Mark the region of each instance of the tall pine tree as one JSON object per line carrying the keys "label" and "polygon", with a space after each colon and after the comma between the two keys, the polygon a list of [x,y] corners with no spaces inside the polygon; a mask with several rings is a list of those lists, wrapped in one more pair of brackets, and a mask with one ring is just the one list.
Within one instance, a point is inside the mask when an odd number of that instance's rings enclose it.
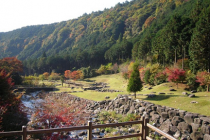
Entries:
{"label": "tall pine tree", "polygon": [[140,75],[138,67],[138,64],[136,63],[134,63],[133,68],[133,73],[132,71],[131,75],[129,79],[129,82],[127,87],[127,91],[129,92],[133,92],[136,99],[136,93],[137,91],[141,91],[143,86],[142,83],[141,78],[140,80]]}
{"label": "tall pine tree", "polygon": [[197,22],[196,27],[193,33],[193,34],[189,48],[189,54],[191,59],[190,64],[191,70],[195,73],[198,69],[206,70],[210,69],[210,6],[207,8],[208,9],[204,8],[201,14],[200,20]]}

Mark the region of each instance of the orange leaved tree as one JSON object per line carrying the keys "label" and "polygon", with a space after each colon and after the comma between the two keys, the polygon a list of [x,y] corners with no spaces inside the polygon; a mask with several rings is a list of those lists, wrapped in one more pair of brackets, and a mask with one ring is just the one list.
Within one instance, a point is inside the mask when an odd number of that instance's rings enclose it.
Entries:
{"label": "orange leaved tree", "polygon": [[200,85],[204,85],[207,86],[207,93],[209,91],[210,79],[210,73],[206,71],[201,71],[203,72],[198,72],[196,76],[197,80],[198,81],[195,81],[200,83]]}
{"label": "orange leaved tree", "polygon": [[71,72],[70,77],[71,79],[75,80],[75,81],[79,79],[83,79],[84,75],[83,77],[83,74],[81,70],[79,70]]}
{"label": "orange leaved tree", "polygon": [[64,73],[65,78],[70,79],[71,70],[70,72],[70,70],[66,70]]}
{"label": "orange leaved tree", "polygon": [[0,68],[5,70],[6,72],[10,74],[14,72],[22,72],[23,70],[23,66],[22,62],[15,57],[6,57],[2,59],[0,59]]}

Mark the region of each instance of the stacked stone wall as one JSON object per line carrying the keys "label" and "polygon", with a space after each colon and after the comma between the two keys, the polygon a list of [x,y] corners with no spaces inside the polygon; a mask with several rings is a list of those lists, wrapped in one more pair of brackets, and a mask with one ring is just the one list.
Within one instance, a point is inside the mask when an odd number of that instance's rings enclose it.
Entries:
{"label": "stacked stone wall", "polygon": [[116,113],[124,114],[131,113],[136,113],[147,118],[149,118],[150,121],[154,126],[171,135],[178,139],[185,140],[210,140],[210,117],[203,115],[192,113],[186,111],[173,108],[154,104],[149,102],[137,100],[134,100],[126,95],[119,95],[118,97],[113,100],[106,100],[99,102],[92,102],[94,103],[88,105],[87,108],[88,110],[94,112],[92,113],[97,113],[101,111],[101,110],[105,110],[110,111],[108,110],[116,111]]}

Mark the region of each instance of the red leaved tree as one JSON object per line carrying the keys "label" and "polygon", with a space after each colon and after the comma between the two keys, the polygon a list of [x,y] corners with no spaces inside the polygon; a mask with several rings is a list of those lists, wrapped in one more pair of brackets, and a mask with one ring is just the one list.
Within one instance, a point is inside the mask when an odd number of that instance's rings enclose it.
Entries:
{"label": "red leaved tree", "polygon": [[70,70],[66,70],[64,73],[65,78],[69,79],[70,77],[71,71]]}
{"label": "red leaved tree", "polygon": [[[74,96],[67,94],[58,93],[54,94],[52,93],[48,93],[43,99],[45,100],[40,107],[41,108],[37,108],[36,112],[32,115],[31,120],[29,124],[29,129],[33,129],[52,128],[59,128],[63,127],[76,126],[84,124],[86,121],[86,117],[90,115],[89,113],[85,114],[85,108],[88,102],[88,101],[81,99],[80,101],[76,100]],[[57,139],[61,136],[59,132],[56,136],[51,134],[42,136],[42,139]]]}
{"label": "red leaved tree", "polygon": [[79,79],[83,79],[84,76],[83,75],[82,71],[78,70],[76,71],[71,72],[70,77],[71,79],[75,80],[75,81]]}
{"label": "red leaved tree", "polygon": [[0,131],[14,131],[21,130],[22,125],[25,125],[27,122],[26,114],[22,112],[21,108],[21,104],[20,100],[21,94],[17,96],[15,96],[12,92],[12,88],[14,84],[9,76],[9,75],[5,70],[1,70],[0,68]]}
{"label": "red leaved tree", "polygon": [[185,71],[182,69],[175,68],[171,69],[166,68],[166,72],[168,75],[168,80],[172,82],[176,83],[178,89],[178,83],[183,82],[185,78]]}
{"label": "red leaved tree", "polygon": [[196,76],[197,80],[195,81],[200,83],[200,85],[204,85],[207,86],[207,93],[209,91],[210,79],[210,73],[209,73],[205,71],[201,71],[203,72],[198,72]]}
{"label": "red leaved tree", "polygon": [[6,96],[8,96],[11,92],[12,88],[14,84],[12,81],[12,78],[8,77],[11,76],[7,73],[6,72],[6,71],[2,69],[2,71],[0,68],[0,97],[3,98]]}

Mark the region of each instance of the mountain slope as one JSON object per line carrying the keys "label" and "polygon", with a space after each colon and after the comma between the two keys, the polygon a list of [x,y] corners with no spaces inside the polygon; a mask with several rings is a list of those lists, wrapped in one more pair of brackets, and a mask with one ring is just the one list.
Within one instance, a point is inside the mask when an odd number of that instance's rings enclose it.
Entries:
{"label": "mountain slope", "polygon": [[[177,23],[179,16],[182,22],[183,17],[187,17],[186,22],[179,26],[181,31],[188,23],[188,19],[191,26],[189,30],[194,29],[196,24],[199,19],[192,17],[192,15],[198,5],[202,8],[198,9],[199,13],[194,13],[196,17],[201,13],[199,10],[204,7],[208,7],[210,2],[207,0],[201,0],[198,2],[195,0],[134,0],[130,2],[118,3],[112,8],[87,14],[72,20],[47,25],[31,26],[26,27],[6,33],[0,33],[0,58],[12,56],[16,56],[21,60],[27,60],[29,64],[33,60],[35,66],[42,71],[44,70],[42,64],[38,64],[40,60],[42,61],[46,61],[45,66],[55,60],[63,64],[60,67],[65,64],[69,64],[71,68],[76,67],[97,66],[103,63],[110,62],[119,62],[131,57],[141,59],[147,58],[149,56],[153,56],[157,57],[155,61],[161,62],[172,63],[174,57],[173,55],[169,56],[167,54],[172,49],[163,44],[168,41],[162,41],[162,46],[157,46],[161,43],[159,38],[166,39],[173,34],[165,34],[173,31],[171,28],[173,25],[171,17],[178,14]],[[37,59],[44,53],[46,53],[47,57],[46,59]],[[172,40],[171,39],[167,46],[178,46],[178,43],[171,44]],[[166,50],[163,54],[157,53],[160,49],[159,48]],[[190,41],[192,33],[185,36],[190,36],[184,41]],[[54,69],[60,69],[56,66],[50,66]],[[160,58],[162,54],[165,58]],[[177,59],[181,58],[179,55]]]}

